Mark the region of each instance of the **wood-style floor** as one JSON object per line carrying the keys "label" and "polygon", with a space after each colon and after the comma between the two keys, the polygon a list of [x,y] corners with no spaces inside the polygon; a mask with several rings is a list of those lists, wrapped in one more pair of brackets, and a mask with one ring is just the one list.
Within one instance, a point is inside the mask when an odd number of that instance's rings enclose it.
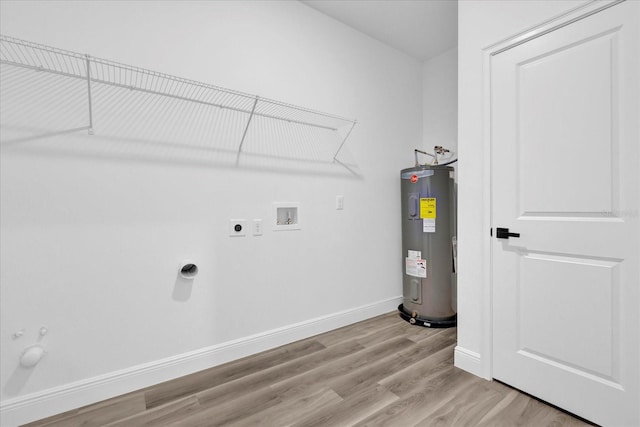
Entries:
{"label": "wood-style floor", "polygon": [[579,426],[588,424],[502,384],[483,380],[453,366],[453,352],[456,340],[456,329],[431,329],[407,324],[395,312],[375,318],[128,394],[33,423],[28,426],[327,426]]}

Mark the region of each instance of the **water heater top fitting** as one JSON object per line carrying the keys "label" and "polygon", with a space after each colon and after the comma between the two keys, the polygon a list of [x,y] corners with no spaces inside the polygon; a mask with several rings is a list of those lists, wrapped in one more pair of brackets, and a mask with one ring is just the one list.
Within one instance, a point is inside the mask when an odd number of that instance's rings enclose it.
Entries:
{"label": "water heater top fitting", "polygon": [[[414,150],[415,166],[420,166],[418,159],[418,153],[424,154],[429,156],[433,158],[433,163],[429,164],[425,163],[425,166],[436,166],[438,165],[443,166],[451,164],[457,161],[457,158],[450,160],[454,155],[450,150],[441,146],[436,145],[434,148],[434,154],[430,154],[430,153],[417,149]],[[443,156],[449,152],[448,160],[444,163],[439,163],[438,155]]]}

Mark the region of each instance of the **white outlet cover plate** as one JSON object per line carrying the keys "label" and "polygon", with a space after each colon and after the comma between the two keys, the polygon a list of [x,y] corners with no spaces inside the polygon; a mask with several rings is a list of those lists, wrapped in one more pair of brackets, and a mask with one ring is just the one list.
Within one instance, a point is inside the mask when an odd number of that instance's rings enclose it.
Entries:
{"label": "white outlet cover plate", "polygon": [[263,224],[262,219],[253,219],[253,235],[255,236],[259,236],[263,234]]}

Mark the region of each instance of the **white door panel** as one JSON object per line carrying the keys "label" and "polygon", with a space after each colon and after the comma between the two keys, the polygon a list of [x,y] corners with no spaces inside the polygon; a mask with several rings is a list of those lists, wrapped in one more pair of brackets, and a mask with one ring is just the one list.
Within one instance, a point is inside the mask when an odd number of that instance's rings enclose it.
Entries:
{"label": "white door panel", "polygon": [[[505,382],[588,419],[604,425],[640,425],[640,320],[638,204],[640,179],[638,81],[640,1],[628,1],[557,29],[491,57],[491,104],[492,220],[494,235],[492,246],[493,344],[493,377]],[[520,238],[495,239],[495,226],[519,233]]]}
{"label": "white door panel", "polygon": [[[611,194],[613,165],[612,160],[616,141],[611,133],[612,99],[611,84],[616,82],[611,75],[614,44],[611,40],[616,37],[616,32],[604,34],[517,64],[516,90],[520,139],[518,158],[520,185],[520,215],[590,214],[595,216],[613,211],[611,198],[602,196]],[[545,173],[540,174],[540,164],[545,164]]]}
{"label": "white door panel", "polygon": [[[520,318],[519,345],[520,351],[525,351],[551,361],[585,371],[609,380],[615,380],[613,361],[618,360],[613,354],[618,346],[613,333],[619,326],[616,314],[619,310],[617,292],[616,268],[620,263],[535,253],[519,257],[520,267],[518,286],[518,310]],[[585,351],[579,346],[571,345],[571,342],[590,342],[590,347],[598,351]],[[580,300],[580,304],[575,304],[576,295],[590,295],[589,299]]]}

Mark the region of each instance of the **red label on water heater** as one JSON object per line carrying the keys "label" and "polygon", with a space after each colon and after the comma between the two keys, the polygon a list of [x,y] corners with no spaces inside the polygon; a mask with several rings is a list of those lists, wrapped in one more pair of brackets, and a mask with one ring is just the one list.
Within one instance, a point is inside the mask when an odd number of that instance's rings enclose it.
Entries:
{"label": "red label on water heater", "polygon": [[414,175],[411,176],[410,181],[412,183],[416,183],[418,180],[418,176],[414,174]]}

